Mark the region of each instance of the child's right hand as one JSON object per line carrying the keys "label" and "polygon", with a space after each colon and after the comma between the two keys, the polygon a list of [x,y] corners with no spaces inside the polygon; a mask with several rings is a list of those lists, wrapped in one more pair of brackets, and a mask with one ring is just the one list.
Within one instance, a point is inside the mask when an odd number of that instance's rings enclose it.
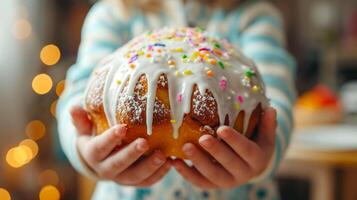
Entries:
{"label": "child's right hand", "polygon": [[148,187],[159,181],[170,170],[170,162],[161,152],[157,151],[142,159],[138,160],[149,148],[148,142],[144,138],[139,138],[116,151],[114,151],[126,134],[126,125],[117,125],[109,129],[100,135],[96,136],[92,136],[92,123],[88,116],[87,112],[82,108],[78,106],[74,106],[71,110],[72,121],[78,132],[77,144],[78,150],[83,159],[86,163],[100,178],[114,181],[122,185],[127,185],[139,187]]}

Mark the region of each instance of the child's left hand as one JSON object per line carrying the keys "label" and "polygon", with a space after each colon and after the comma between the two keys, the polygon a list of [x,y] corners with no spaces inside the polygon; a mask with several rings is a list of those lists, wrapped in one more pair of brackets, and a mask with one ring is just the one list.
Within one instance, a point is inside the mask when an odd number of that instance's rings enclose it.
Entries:
{"label": "child's left hand", "polygon": [[275,133],[277,124],[276,119],[276,110],[270,107],[265,111],[262,117],[258,135],[255,141],[250,140],[243,135],[239,133],[232,128],[226,126],[220,127],[217,131],[218,136],[224,141],[221,141],[210,135],[204,135],[199,139],[199,143],[206,152],[201,150],[191,143],[187,143],[183,146],[183,150],[188,159],[192,161],[193,166],[188,166],[183,160],[175,160],[173,164],[177,171],[188,181],[201,188],[210,189],[230,188],[237,187],[247,182],[251,179],[261,174],[268,164],[273,154],[275,143]]}

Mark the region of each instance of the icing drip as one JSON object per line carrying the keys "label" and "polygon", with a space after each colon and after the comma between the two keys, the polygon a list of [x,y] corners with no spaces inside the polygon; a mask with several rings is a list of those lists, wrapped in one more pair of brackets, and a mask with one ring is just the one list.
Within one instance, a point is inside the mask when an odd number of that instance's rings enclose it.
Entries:
{"label": "icing drip", "polygon": [[[228,115],[228,125],[233,126],[240,111],[245,111],[244,123],[243,127],[246,132],[251,114],[259,103],[265,108],[269,103],[266,97],[262,80],[253,62],[247,58],[240,52],[236,50],[225,40],[219,40],[208,36],[206,32],[190,28],[171,29],[166,28],[144,34],[134,39],[111,55],[111,62],[106,61],[106,67],[110,68],[104,84],[103,103],[106,116],[110,126],[116,125],[116,114],[120,95],[125,95],[128,100],[140,97],[134,94],[135,90],[143,86],[137,84],[140,77],[145,76],[147,83],[147,91],[139,98],[146,103],[144,107],[131,103],[128,109],[134,109],[138,117],[145,111],[147,133],[152,135],[153,116],[156,111],[165,109],[157,103],[156,91],[159,83],[164,87],[167,83],[170,105],[170,114],[173,131],[173,137],[177,138],[185,114],[190,113],[192,96],[197,96],[192,103],[193,114],[202,115],[206,112],[216,112],[211,107],[217,109],[220,126],[224,124]],[[205,97],[209,105],[200,105],[196,102],[201,99]],[[164,73],[168,82],[164,82],[161,78]],[[145,122],[137,119],[139,124]],[[198,91],[193,91],[197,87]]]}

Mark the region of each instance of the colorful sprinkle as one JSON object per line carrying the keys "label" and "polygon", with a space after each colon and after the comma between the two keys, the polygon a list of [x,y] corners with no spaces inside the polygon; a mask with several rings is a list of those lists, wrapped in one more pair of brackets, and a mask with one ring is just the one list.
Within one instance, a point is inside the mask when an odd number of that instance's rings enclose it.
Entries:
{"label": "colorful sprinkle", "polygon": [[252,91],[254,92],[258,92],[260,90],[259,86],[255,85],[252,87]]}
{"label": "colorful sprinkle", "polygon": [[175,76],[179,76],[180,74],[178,70],[175,71]]}
{"label": "colorful sprinkle", "polygon": [[176,48],[176,52],[183,52],[183,48]]}
{"label": "colorful sprinkle", "polygon": [[222,51],[217,49],[214,49],[213,51],[216,55],[221,56],[222,56]]}
{"label": "colorful sprinkle", "polygon": [[237,96],[236,100],[241,103],[245,102],[244,101],[244,99],[241,95],[237,95]]}
{"label": "colorful sprinkle", "polygon": [[215,42],[214,47],[219,48],[221,48],[220,44],[216,43]]}
{"label": "colorful sprinkle", "polygon": [[212,58],[208,60],[210,61],[209,62],[213,65],[214,65],[218,62],[214,59]]}
{"label": "colorful sprinkle", "polygon": [[177,123],[176,122],[176,120],[172,119],[169,121],[173,124]]}
{"label": "colorful sprinkle", "polygon": [[116,82],[119,86],[121,84],[121,80],[116,80]]}
{"label": "colorful sprinkle", "polygon": [[199,51],[212,51],[208,48],[200,48]]}
{"label": "colorful sprinkle", "polygon": [[148,45],[148,47],[147,47],[149,51],[152,51],[153,50],[153,46],[152,45]]}
{"label": "colorful sprinkle", "polygon": [[256,75],[257,74],[253,71],[249,69],[249,71],[248,69],[245,73],[245,77],[246,75],[249,79],[250,78]]}
{"label": "colorful sprinkle", "polygon": [[128,66],[132,69],[133,69],[137,66],[133,63],[132,63]]}
{"label": "colorful sprinkle", "polygon": [[182,97],[183,99],[182,94],[178,94],[177,96],[177,100],[180,104],[182,101]]}
{"label": "colorful sprinkle", "polygon": [[208,70],[206,73],[208,77],[213,77],[214,76],[214,72],[212,70]]}
{"label": "colorful sprinkle", "polygon": [[226,90],[227,86],[227,79],[224,77],[223,76],[219,82],[219,85],[222,90]]}
{"label": "colorful sprinkle", "polygon": [[219,66],[223,69],[224,69],[224,63],[222,61],[218,61]]}
{"label": "colorful sprinkle", "polygon": [[141,50],[140,50],[136,53],[140,56],[144,55],[144,52]]}
{"label": "colorful sprinkle", "polygon": [[149,58],[151,57],[151,54],[146,54],[146,57]]}
{"label": "colorful sprinkle", "polygon": [[130,58],[129,63],[131,63],[137,60],[138,58],[138,54],[135,54],[134,56]]}
{"label": "colorful sprinkle", "polygon": [[183,73],[185,75],[192,75],[192,71],[190,70],[184,70]]}
{"label": "colorful sprinkle", "polygon": [[187,55],[185,53],[182,57],[182,59],[186,59],[187,57]]}
{"label": "colorful sprinkle", "polygon": [[166,45],[162,43],[155,43],[154,46],[156,46],[165,47]]}
{"label": "colorful sprinkle", "polygon": [[236,110],[240,110],[241,106],[240,103],[235,103],[234,106]]}
{"label": "colorful sprinkle", "polygon": [[168,60],[168,64],[171,65],[175,65],[176,64],[174,60]]}

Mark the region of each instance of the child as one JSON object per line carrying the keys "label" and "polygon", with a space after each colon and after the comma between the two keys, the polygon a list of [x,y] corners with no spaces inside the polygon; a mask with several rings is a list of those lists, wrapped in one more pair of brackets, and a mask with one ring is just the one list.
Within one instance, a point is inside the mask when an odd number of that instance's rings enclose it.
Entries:
{"label": "child", "polygon": [[[270,178],[276,170],[289,141],[292,127],[291,105],[295,98],[294,81],[295,66],[293,60],[284,48],[283,25],[278,11],[270,4],[264,1],[210,0],[191,1],[177,0],[111,0],[100,2],[93,6],[84,24],[81,43],[76,64],[72,66],[68,72],[66,89],[59,102],[58,109],[58,116],[60,140],[65,153],[74,167],[85,175],[99,179],[93,200],[130,199],[279,199],[275,186]],[[145,139],[139,138],[114,154],[110,154],[126,133],[125,125],[117,125],[99,136],[92,137],[92,124],[85,111],[80,107],[87,81],[93,69],[102,58],[114,51],[133,37],[147,30],[164,27],[196,26],[205,27],[208,32],[227,39],[256,62],[267,87],[267,95],[271,100],[271,104],[276,110],[268,108],[262,118],[257,139],[253,141],[247,139],[229,127],[220,127],[216,133],[226,142],[224,143],[208,135],[201,136],[199,142],[206,153],[189,143],[184,145],[183,150],[194,166],[189,166],[184,161],[166,159],[159,151],[145,157],[141,156],[149,149]],[[207,154],[216,159],[214,163]]]}

